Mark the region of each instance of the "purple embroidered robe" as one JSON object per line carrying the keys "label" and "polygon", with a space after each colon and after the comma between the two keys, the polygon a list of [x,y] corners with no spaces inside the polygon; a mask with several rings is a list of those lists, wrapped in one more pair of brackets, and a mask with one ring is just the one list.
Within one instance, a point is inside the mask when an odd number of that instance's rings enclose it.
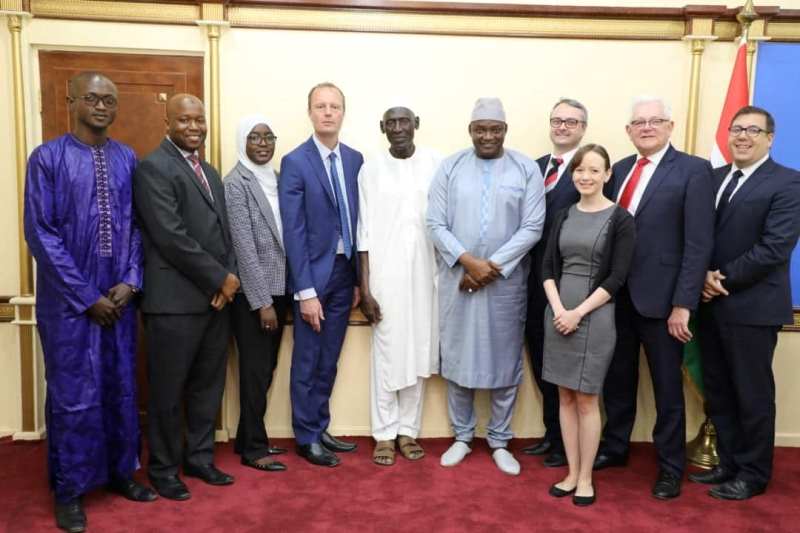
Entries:
{"label": "purple embroidered robe", "polygon": [[120,319],[111,328],[102,328],[89,318],[85,311],[114,285],[123,282],[138,288],[142,287],[142,251],[140,234],[134,219],[132,203],[132,179],[136,164],[135,154],[130,147],[111,140],[99,148],[85,145],[72,135],[68,134],[37,147],[29,158],[26,181],[24,213],[25,238],[37,265],[36,317],[44,355],[47,384],[46,415],[50,480],[57,500],[65,502],[107,482],[113,476],[129,477],[137,469],[140,440],[137,409],[135,360],[137,327],[136,313],[133,301],[125,308]]}

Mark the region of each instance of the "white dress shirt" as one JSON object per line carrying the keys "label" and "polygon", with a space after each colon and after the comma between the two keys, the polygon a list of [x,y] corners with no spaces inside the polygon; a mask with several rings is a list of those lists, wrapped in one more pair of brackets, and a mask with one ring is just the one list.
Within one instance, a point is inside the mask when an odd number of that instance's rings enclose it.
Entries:
{"label": "white dress shirt", "polygon": [[[634,191],[627,210],[634,216],[644,192],[658,165],[671,145],[668,142],[660,151],[646,157],[650,161],[642,168],[642,173]],[[619,201],[636,167],[636,163],[644,157],[639,155],[620,188],[616,200]]]}
{"label": "white dress shirt", "polygon": [[737,170],[742,170],[742,175],[736,187],[728,200],[729,203],[736,193],[743,185],[748,178],[770,157],[769,152],[766,155],[755,163],[745,168],[738,168],[735,163],[733,163],[729,172],[721,184],[717,193],[715,203],[715,207],[718,206],[722,195],[725,189],[732,178],[733,173]]}
{"label": "white dress shirt", "polygon": [[575,148],[559,156],[551,153],[548,163],[545,170],[544,175],[546,177],[552,169],[554,160],[557,158],[561,158],[562,162],[558,169],[557,177],[555,181],[549,189],[555,188],[566,170],[569,166],[573,158],[579,147],[575,147]]}

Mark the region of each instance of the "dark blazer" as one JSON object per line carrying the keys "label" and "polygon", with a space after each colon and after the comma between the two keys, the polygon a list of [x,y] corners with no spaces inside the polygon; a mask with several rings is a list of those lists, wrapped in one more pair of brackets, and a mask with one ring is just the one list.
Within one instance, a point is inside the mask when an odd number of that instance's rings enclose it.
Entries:
{"label": "dark blazer", "polygon": [[164,139],[158,148],[141,161],[134,176],[134,201],[143,236],[145,264],[142,310],[146,313],[180,314],[210,311],[210,301],[228,274],[236,271],[229,233],[223,185],[216,170],[203,160],[201,164],[215,201],[210,199],[181,153],[169,140]]}
{"label": "dark blazer", "polygon": [[[602,255],[602,260],[594,283],[588,294],[592,294],[599,286],[606,290],[613,298],[616,293],[625,283],[632,260],[636,238],[636,230],[634,220],[628,211],[616,205],[614,211],[609,220],[608,238],[606,240]],[[569,216],[569,209],[563,209],[554,217],[542,268],[543,281],[552,278],[559,286],[563,264],[559,246],[559,239],[564,222]]]}
{"label": "dark blazer", "polygon": [[[580,196],[573,183],[571,169],[567,167],[558,182],[555,188],[545,195],[546,204],[545,219],[541,238],[531,251],[532,261],[531,274],[529,280],[529,293],[542,291],[542,277],[541,266],[544,259],[553,221],[560,211],[578,202]],[[543,176],[551,156],[547,154],[537,159],[537,163]]]}
{"label": "dark blazer", "polygon": [[234,250],[243,291],[252,311],[273,304],[273,295],[280,296],[286,294],[286,257],[278,228],[275,214],[260,184],[254,174],[241,163],[238,163],[224,179],[226,204]]}
{"label": "dark blazer", "polygon": [[[279,196],[284,233],[284,244],[289,266],[289,291],[294,292],[314,287],[318,295],[323,294],[330,278],[334,263],[339,235],[339,217],[332,188],[321,157],[313,139],[308,140],[283,157],[281,164],[281,179],[279,183]],[[357,177],[363,162],[363,155],[340,142],[340,150],[350,214],[353,245],[353,260],[357,268],[356,238],[359,207]]]}
{"label": "dark blazer", "polygon": [[[731,295],[714,298],[711,303],[713,311],[729,322],[752,325],[776,325],[793,323],[789,267],[791,255],[800,235],[800,172],[778,164],[770,158],[765,161],[740,187],[716,224],[715,243],[710,270],[718,270],[727,277],[722,283]],[[730,165],[714,170],[715,187],[717,191],[730,170]]]}
{"label": "dark blazer", "polygon": [[[627,284],[631,299],[638,313],[649,318],[667,319],[674,305],[694,310],[698,304],[710,258],[713,243],[714,201],[711,165],[706,160],[677,151],[670,145],[648,183],[634,217],[636,224],[636,245]],[[609,189],[611,198],[616,200],[625,179],[638,158],[633,154],[613,165]]]}

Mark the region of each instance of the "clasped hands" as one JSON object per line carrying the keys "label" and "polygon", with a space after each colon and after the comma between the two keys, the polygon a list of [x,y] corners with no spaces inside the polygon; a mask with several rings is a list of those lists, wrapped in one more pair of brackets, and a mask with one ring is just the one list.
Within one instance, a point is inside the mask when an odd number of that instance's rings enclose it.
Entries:
{"label": "clasped hands", "polygon": [[129,303],[134,294],[134,288],[125,283],[119,283],[111,288],[106,296],[101,296],[92,306],[87,309],[87,313],[94,322],[103,327],[109,327],[120,318],[124,307]]}
{"label": "clasped hands", "polygon": [[726,276],[722,275],[719,269],[717,270],[707,272],[702,292],[702,298],[703,302],[710,302],[714,297],[721,296],[728,296],[729,292],[722,286],[722,280],[726,279]]}
{"label": "clasped hands", "polygon": [[500,266],[490,260],[475,257],[468,253],[464,253],[458,258],[465,271],[463,277],[459,284],[459,290],[469,292],[474,292],[486,286],[497,279],[502,275]]}
{"label": "clasped hands", "polygon": [[214,310],[219,311],[223,309],[227,303],[232,303],[236,293],[240,286],[240,281],[237,276],[231,273],[228,273],[221,287],[213,296],[211,301],[211,305]]}
{"label": "clasped hands", "polygon": [[553,325],[558,332],[563,335],[569,335],[576,331],[579,327],[580,322],[584,316],[576,307],[575,309],[567,310],[563,307],[559,309],[554,309]]}

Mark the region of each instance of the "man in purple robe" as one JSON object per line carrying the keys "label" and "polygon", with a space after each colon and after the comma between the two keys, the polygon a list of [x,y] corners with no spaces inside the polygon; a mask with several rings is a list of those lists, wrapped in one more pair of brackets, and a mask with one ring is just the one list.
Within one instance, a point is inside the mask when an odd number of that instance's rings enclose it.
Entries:
{"label": "man in purple robe", "polygon": [[153,501],[157,494],[132,480],[132,475],[139,466],[140,439],[136,394],[135,364],[137,321],[133,298],[142,285],[142,242],[133,217],[132,177],[137,161],[132,149],[107,137],[107,130],[117,113],[117,90],[113,82],[101,74],[89,72],[71,78],[68,99],[73,122],[72,132],[35,148],[28,162],[25,193],[24,226],[26,241],[37,263],[36,317],[44,355],[47,385],[46,416],[50,483],[54,492],[56,521],[59,528],[72,532],[83,531],[87,524],[80,497],[96,486],[107,485],[108,489],[134,501]]}

